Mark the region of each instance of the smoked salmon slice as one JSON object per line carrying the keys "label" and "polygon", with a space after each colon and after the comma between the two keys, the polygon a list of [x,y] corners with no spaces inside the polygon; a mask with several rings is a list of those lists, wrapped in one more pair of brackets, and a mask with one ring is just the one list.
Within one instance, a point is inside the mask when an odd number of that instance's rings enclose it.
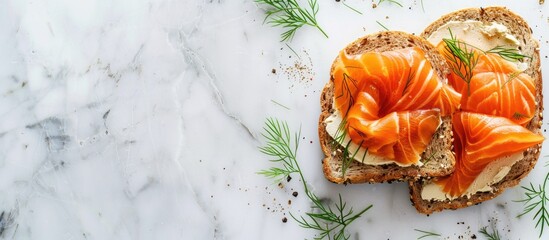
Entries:
{"label": "smoked salmon slice", "polygon": [[464,111],[468,111],[504,117],[524,126],[533,118],[535,111],[535,85],[533,79],[528,75],[519,70],[515,65],[495,54],[484,54],[479,56],[478,62],[476,66],[473,70],[473,76],[470,82],[470,94],[462,94],[461,106]]}
{"label": "smoked salmon slice", "polygon": [[522,151],[534,145],[541,143],[545,139],[541,136],[536,134],[506,118],[475,113],[465,112],[458,112],[452,116],[452,120],[454,137],[454,149],[457,161],[454,172],[450,175],[435,182],[442,187],[445,192],[455,197],[463,195],[468,188],[487,165],[496,159]]}
{"label": "smoked salmon slice", "polygon": [[[468,48],[474,55],[475,62],[474,66],[471,70],[471,76],[470,80],[459,76],[453,71],[448,76],[448,83],[457,91],[461,94],[461,109],[464,111],[480,113],[497,116],[505,117],[521,125],[525,126],[533,117],[535,110],[535,85],[532,78],[518,69],[517,65],[506,60],[497,54],[491,53],[484,53],[472,47]],[[436,48],[447,59],[447,63],[455,70],[459,70],[462,76],[466,76],[466,71],[463,64],[453,58],[451,53],[449,53],[445,43],[441,42]]]}
{"label": "smoked salmon slice", "polygon": [[394,160],[401,165],[417,164],[420,158],[420,154],[424,151],[441,122],[440,116],[447,116],[457,110],[461,97],[459,93],[441,81],[422,50],[416,46],[392,51],[380,52],[369,52],[358,55],[348,55],[343,49],[334,65],[332,77],[334,82],[335,106],[343,115],[347,122],[346,128],[353,142],[367,149],[371,153]]}
{"label": "smoked salmon slice", "polygon": [[487,53],[463,42],[456,43],[462,48],[464,54],[470,54],[469,63],[465,63],[451,53],[445,42],[441,41],[437,46],[437,50],[444,56],[453,71],[447,76],[448,82],[455,90],[461,94],[460,111],[452,116],[454,139],[454,148],[456,155],[456,164],[454,172],[450,175],[435,181],[448,194],[454,197],[462,196],[488,164],[500,158],[521,152],[530,147],[540,143],[545,139],[541,136],[533,133],[524,127],[531,121],[536,111],[535,94],[535,85],[532,78],[523,72],[513,63],[494,53]]}
{"label": "smoked salmon slice", "polygon": [[[393,112],[381,118],[374,120],[369,120],[361,117],[360,113],[355,113],[361,106],[352,109],[347,120],[348,122],[348,134],[355,143],[359,144],[368,149],[369,152],[378,155],[397,160],[402,165],[410,165],[416,163],[420,160],[420,156],[430,142],[433,135],[441,122],[439,109],[406,111],[400,112]],[[361,142],[356,142],[356,139]]]}

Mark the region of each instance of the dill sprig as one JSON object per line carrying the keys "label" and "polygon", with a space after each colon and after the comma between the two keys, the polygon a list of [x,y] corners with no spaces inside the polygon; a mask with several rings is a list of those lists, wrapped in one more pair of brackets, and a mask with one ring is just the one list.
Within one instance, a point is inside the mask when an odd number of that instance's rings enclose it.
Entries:
{"label": "dill sprig", "polygon": [[[342,116],[342,120],[339,125],[334,138],[331,143],[333,149],[339,149],[339,145],[343,147],[341,156],[342,164],[341,171],[342,169],[342,177],[344,178],[349,167],[360,150],[359,146],[353,153],[350,148],[353,141],[349,138],[347,141],[347,115],[350,110],[351,106],[354,106],[355,100],[351,91],[351,86],[357,87],[357,80],[350,77],[347,73],[343,73],[343,87],[342,92],[335,98],[346,97],[349,99],[349,107],[346,112],[344,116]],[[362,157],[362,161],[363,163],[367,153],[367,148]],[[352,66],[346,66],[352,68],[359,68]],[[358,145],[361,146],[363,142]]]}
{"label": "dill sprig", "polygon": [[289,45],[287,44],[285,44],[294,54],[298,59],[301,59],[300,55]]}
{"label": "dill sprig", "polygon": [[524,189],[524,198],[515,202],[522,202],[524,205],[524,209],[522,213],[517,216],[519,218],[529,213],[534,213],[533,219],[536,223],[535,228],[539,228],[539,237],[542,237],[545,226],[549,226],[549,212],[547,208],[549,207],[549,196],[546,191],[546,187],[549,180],[549,171],[545,177],[542,185],[535,186],[530,182],[530,186],[522,186],[522,189]]}
{"label": "dill sprig", "polygon": [[342,3],[344,6],[357,13],[360,15],[363,15],[363,13],[358,10],[355,8],[354,8],[349,5],[344,2],[346,1],[342,1]]}
{"label": "dill sprig", "polygon": [[306,212],[306,217],[300,216],[299,219],[290,213],[293,219],[297,221],[301,227],[316,230],[320,232],[315,239],[322,239],[326,238],[330,239],[345,240],[349,239],[350,235],[346,235],[345,231],[347,226],[372,207],[372,205],[370,205],[361,211],[353,215],[353,209],[346,210],[346,203],[342,199],[341,194],[339,194],[339,203],[335,203],[335,211],[330,207],[325,205],[316,195],[306,189],[306,192],[309,198],[313,203],[313,208],[317,209],[317,212]]}
{"label": "dill sprig", "polygon": [[524,118],[528,118],[530,117],[522,113],[518,112],[514,112],[512,116],[513,119],[520,120]]}
{"label": "dill sprig", "polygon": [[[356,151],[352,158],[351,156],[350,158],[349,149],[350,145],[352,141],[349,140],[346,144],[345,141],[347,134],[347,121],[346,117],[343,117],[343,119],[338,126],[335,136],[332,141],[331,144],[332,149],[339,149],[339,146],[344,146],[344,148],[342,152],[342,177],[345,177],[346,172],[350,165],[351,165],[354,155],[356,155]],[[336,156],[331,156],[334,157]]]}
{"label": "dill sprig", "polygon": [[[347,121],[345,117],[340,123],[336,132],[335,137],[332,142],[332,149],[339,149],[339,145],[343,147],[341,154],[342,166],[341,168],[342,172],[342,177],[344,178],[348,169],[357,155],[364,141],[361,141],[357,148],[352,152],[350,148],[353,142],[350,138],[346,141],[347,135]],[[367,153],[367,148],[362,157],[361,161],[363,164]]]}
{"label": "dill sprig", "polygon": [[287,110],[292,110],[290,108],[276,101],[271,99],[271,102],[281,107],[286,109]]}
{"label": "dill sprig", "polygon": [[266,16],[264,21],[274,26],[279,26],[287,30],[281,34],[281,41],[287,41],[292,40],[297,30],[306,25],[317,28],[327,39],[329,37],[320,26],[317,21],[316,16],[319,10],[319,6],[316,0],[308,0],[308,8],[305,8],[300,5],[297,0],[255,0],[256,3],[268,6],[270,8],[266,10]]}
{"label": "dill sprig", "polygon": [[439,233],[431,232],[423,230],[418,229],[414,229],[414,231],[416,231],[422,234],[422,235],[417,238],[417,240],[429,237],[440,237],[441,235]]}
{"label": "dill sprig", "polygon": [[384,2],[394,3],[395,4],[401,7],[403,7],[403,5],[399,2],[395,0],[379,0],[377,4],[378,5],[379,5]]}
{"label": "dill sprig", "polygon": [[381,26],[381,27],[387,31],[389,31],[389,28],[388,28],[380,22],[376,20],[376,23]]}
{"label": "dill sprig", "polygon": [[357,213],[354,212],[352,207],[347,209],[347,204],[339,194],[339,201],[334,204],[334,208],[323,201],[310,190],[301,170],[296,157],[301,130],[294,134],[293,138],[287,123],[273,118],[268,118],[265,123],[264,132],[262,134],[267,140],[266,146],[260,147],[260,151],[274,158],[270,161],[282,163],[283,167],[274,167],[258,173],[279,180],[289,176],[292,173],[298,173],[304,188],[306,194],[313,204],[313,211],[297,217],[291,213],[290,214],[293,219],[298,222],[300,226],[304,228],[317,230],[319,232],[315,239],[349,239],[350,235],[346,234],[346,227],[372,207],[372,204]]}
{"label": "dill sprig", "polygon": [[487,239],[488,240],[499,240],[501,239],[498,231],[492,227],[492,231],[490,233],[487,229],[487,226],[483,226],[485,227],[480,228],[479,233],[483,234]]}
{"label": "dill sprig", "polygon": [[433,151],[429,157],[425,158],[425,161],[423,161],[423,164],[427,164],[429,162],[434,159],[434,157],[437,152]]}
{"label": "dill sprig", "polygon": [[297,150],[299,143],[300,132],[294,135],[295,146],[291,148],[292,137],[287,123],[281,124],[278,120],[272,119],[267,119],[264,129],[265,133],[261,134],[267,141],[267,145],[259,148],[261,152],[274,158],[269,161],[277,163],[282,163],[282,168],[278,167],[272,167],[266,170],[259,171],[258,173],[267,177],[275,179],[275,181],[279,181],[291,174],[299,172],[299,168],[296,159]]}
{"label": "dill sprig", "polygon": [[466,82],[467,86],[468,93],[470,93],[470,82],[473,75],[473,70],[476,65],[478,61],[478,56],[474,53],[474,49],[468,48],[469,45],[459,40],[455,37],[449,28],[450,38],[444,38],[443,40],[446,45],[445,48],[447,51],[445,54],[447,59],[451,62],[452,66],[452,71],[463,80]]}
{"label": "dill sprig", "polygon": [[513,48],[508,48],[501,46],[497,46],[485,52],[488,53],[493,53],[497,54],[506,60],[514,62],[523,60],[525,58],[531,58],[531,57],[526,55],[520,54],[518,50]]}
{"label": "dill sprig", "polygon": [[501,89],[503,89],[506,84],[517,77],[523,72],[521,71],[514,71],[516,72],[509,73],[507,76],[507,80],[502,84]]}
{"label": "dill sprig", "polygon": [[351,87],[357,88],[358,86],[358,81],[349,76],[347,73],[343,73],[343,76],[342,89],[341,93],[334,97],[336,98],[336,99],[341,97],[348,98],[349,100],[349,106],[347,110],[346,108],[346,113],[350,110],[351,106],[353,106],[355,102],[355,100],[351,90]]}
{"label": "dill sprig", "polygon": [[483,53],[484,54],[491,53],[499,55],[499,56],[508,61],[514,62],[518,61],[522,61],[525,58],[530,58],[532,57],[526,55],[520,54],[518,49],[499,45],[493,48],[486,51],[468,43],[461,41],[458,40],[454,38],[450,29],[449,30],[452,39],[453,38],[460,43],[458,45],[468,46],[477,50]]}
{"label": "dill sprig", "polygon": [[[505,60],[514,62],[517,61],[521,61],[525,58],[532,58],[529,56],[521,54],[517,49],[501,46],[497,46],[486,51],[465,42],[459,40],[455,37],[449,28],[450,38],[444,38],[443,40],[446,45],[445,49],[450,53],[446,53],[445,56],[451,63],[453,72],[459,77],[466,82],[469,95],[470,93],[470,82],[473,75],[473,71],[478,61],[478,56],[474,53],[475,49],[485,54],[490,53],[497,54]],[[508,79],[502,86],[519,75],[520,73],[511,73]]]}
{"label": "dill sprig", "polygon": [[403,97],[410,84],[412,80],[413,78],[414,80],[415,74],[415,70],[414,72],[412,68],[410,68],[407,79],[406,80],[405,85],[402,92],[402,95]]}

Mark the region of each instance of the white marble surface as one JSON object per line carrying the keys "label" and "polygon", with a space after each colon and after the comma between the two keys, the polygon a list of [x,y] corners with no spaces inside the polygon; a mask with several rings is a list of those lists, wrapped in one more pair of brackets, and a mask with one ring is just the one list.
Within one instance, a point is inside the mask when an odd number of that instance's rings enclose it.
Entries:
{"label": "white marble surface", "polygon": [[[530,24],[541,45],[543,72],[548,73],[549,5],[539,5],[537,0],[517,1],[450,1],[424,0],[425,13],[419,1],[403,0],[403,8],[386,2],[374,9],[370,0],[346,2],[364,13],[360,15],[333,0],[320,0],[319,23],[329,35],[328,40],[313,28],[302,28],[289,45],[298,53],[300,59],[278,38],[282,30],[262,24],[265,13],[250,0],[96,1],[53,0],[49,1],[1,0],[0,6],[0,186],[0,239],[312,239],[314,232],[302,229],[291,218],[286,224],[280,220],[289,214],[307,211],[310,205],[296,177],[281,189],[255,172],[272,165],[256,148],[264,142],[260,135],[265,117],[273,116],[288,121],[293,129],[303,128],[299,157],[306,178],[320,197],[332,199],[341,193],[350,205],[361,208],[373,203],[373,208],[349,228],[353,239],[414,239],[421,235],[412,229],[430,230],[441,233],[443,239],[469,239],[482,226],[493,224],[509,239],[537,239],[538,234],[530,215],[519,220],[515,217],[522,209],[522,205],[513,201],[522,197],[522,189],[509,189],[502,196],[478,206],[426,216],[418,214],[410,204],[406,185],[402,183],[346,186],[331,184],[323,178],[320,162],[322,157],[317,135],[320,90],[328,79],[329,67],[338,50],[356,38],[382,29],[376,20],[391,29],[419,33],[427,24],[445,13],[465,7],[503,4],[523,16]],[[526,181],[540,182],[548,169],[542,166],[548,159],[543,158]],[[286,105],[289,110],[277,105],[273,101]],[[290,195],[294,190],[301,194],[297,197]]]}

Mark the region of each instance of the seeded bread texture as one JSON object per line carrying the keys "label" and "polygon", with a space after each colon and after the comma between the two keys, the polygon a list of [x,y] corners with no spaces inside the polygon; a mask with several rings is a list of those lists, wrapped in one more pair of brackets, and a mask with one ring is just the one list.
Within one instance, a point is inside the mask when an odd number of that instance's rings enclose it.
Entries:
{"label": "seeded bread texture", "polygon": [[[367,165],[353,160],[346,172],[345,176],[342,175],[342,147],[334,142],[333,138],[326,132],[326,125],[323,121],[334,112],[333,104],[334,90],[334,75],[330,75],[330,80],[325,86],[322,92],[320,101],[321,107],[321,113],[318,127],[320,143],[325,156],[322,162],[325,176],[328,180],[337,183],[355,183],[417,180],[421,178],[428,178],[447,175],[453,171],[455,163],[455,158],[452,150],[453,138],[450,118],[443,118],[442,124],[432,138],[430,144],[422,155],[423,166],[401,167],[395,164],[375,165]],[[449,70],[444,58],[436,50],[432,45],[422,38],[402,32],[392,31],[386,31],[363,37],[348,45],[344,50],[351,55],[369,52],[381,52],[417,46],[425,52],[427,60],[430,61],[440,79],[444,79]]]}
{"label": "seeded bread texture", "polygon": [[[505,8],[501,7],[490,7],[486,8],[476,8],[466,9],[451,13],[440,18],[425,29],[421,36],[427,38],[442,25],[449,21],[457,21],[474,20],[481,21],[485,23],[496,22],[506,26],[512,34],[519,40],[520,44],[519,50],[521,50],[523,54],[532,57],[526,59],[529,65],[525,72],[532,77],[535,82],[536,88],[536,109],[534,117],[526,127],[533,132],[541,135],[541,130],[543,106],[542,83],[539,52],[539,44],[532,36],[532,30],[522,18]],[[421,198],[421,193],[424,185],[432,180],[409,181],[411,199],[412,203],[420,213],[428,214],[446,209],[457,209],[481,203],[482,202],[494,198],[500,194],[507,188],[515,186],[533,169],[539,157],[541,149],[541,143],[529,148],[523,152],[523,158],[513,165],[509,173],[499,182],[492,185],[493,191],[489,192],[480,192],[468,197],[461,197],[453,200],[441,201],[425,200]]]}

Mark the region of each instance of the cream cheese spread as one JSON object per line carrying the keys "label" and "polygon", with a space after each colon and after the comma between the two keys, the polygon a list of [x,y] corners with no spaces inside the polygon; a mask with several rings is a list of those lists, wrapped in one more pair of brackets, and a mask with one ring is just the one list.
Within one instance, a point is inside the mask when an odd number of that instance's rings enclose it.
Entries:
{"label": "cream cheese spread", "polygon": [[[506,26],[495,22],[488,23],[484,23],[480,21],[472,20],[465,21],[450,21],[441,26],[426,39],[431,43],[436,46],[445,38],[450,38],[450,30],[454,37],[483,51],[487,51],[497,47],[513,48],[519,50],[520,43],[516,37],[512,35]],[[516,63],[519,70],[524,70],[528,68],[527,63],[517,61]]]}
{"label": "cream cheese spread", "polygon": [[[508,173],[513,165],[523,158],[523,153],[521,152],[500,158],[488,164],[480,174],[467,189],[463,195],[470,196],[478,192],[488,192],[493,190],[490,186],[502,180]],[[443,201],[448,200],[452,200],[461,196],[453,197],[447,194],[443,191],[442,187],[432,182],[430,182],[424,186],[421,194],[422,199]]]}
{"label": "cream cheese spread", "polygon": [[453,36],[458,39],[474,46],[485,52],[498,46],[510,47],[517,48],[520,44],[516,37],[510,34],[508,28],[501,24],[493,22],[491,23],[485,23],[473,20],[468,20],[466,21],[450,21],[441,26],[429,36],[427,40],[433,44],[436,45],[441,42],[445,38],[450,38],[450,29]]}

